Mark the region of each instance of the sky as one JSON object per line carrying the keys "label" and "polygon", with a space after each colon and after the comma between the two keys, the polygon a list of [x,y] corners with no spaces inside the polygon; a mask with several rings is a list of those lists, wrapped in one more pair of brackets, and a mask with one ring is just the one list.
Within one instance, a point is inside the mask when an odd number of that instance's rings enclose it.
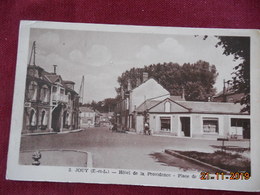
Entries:
{"label": "sky", "polygon": [[[34,40],[36,43],[36,65],[40,66],[49,72],[53,72],[53,64],[58,65],[56,74],[60,74],[64,80],[70,80],[75,82],[75,91],[78,92],[83,74],[85,79],[84,96],[84,104],[93,100],[100,101],[106,98],[115,97],[116,95],[115,87],[118,87],[117,78],[125,71],[135,67],[143,67],[146,65],[168,62],[177,63],[181,65],[184,63],[194,63],[200,60],[204,60],[215,66],[219,74],[217,78],[215,86],[218,92],[223,89],[223,79],[228,80],[232,78],[231,74],[235,65],[239,64],[239,60],[235,61],[232,55],[228,56],[224,55],[221,47],[215,47],[218,40],[215,36],[208,37],[205,41],[202,36],[180,35],[130,33],[120,32],[83,31],[71,30],[36,29],[31,29],[30,33],[30,51],[32,46]],[[29,50],[28,55],[28,64],[29,62],[30,52]]]}

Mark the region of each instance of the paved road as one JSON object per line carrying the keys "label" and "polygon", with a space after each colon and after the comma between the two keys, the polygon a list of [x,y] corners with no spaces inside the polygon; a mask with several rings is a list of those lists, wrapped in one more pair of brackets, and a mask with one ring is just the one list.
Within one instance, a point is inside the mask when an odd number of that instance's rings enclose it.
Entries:
{"label": "paved road", "polygon": [[[135,169],[161,171],[177,171],[181,170],[207,171],[197,165],[192,164],[189,162],[173,157],[163,152],[166,149],[198,151],[211,152],[215,150],[209,145],[218,145],[222,144],[216,141],[185,138],[163,137],[142,135],[119,133],[114,133],[105,128],[89,128],[80,132],[74,133],[45,135],[29,136],[22,137],[21,142],[21,150],[56,149],[76,149],[91,152],[93,156],[93,166],[96,167],[122,169]],[[158,161],[157,156],[169,163],[174,166],[169,166],[166,164]],[[246,146],[247,142],[240,142],[238,143]]]}

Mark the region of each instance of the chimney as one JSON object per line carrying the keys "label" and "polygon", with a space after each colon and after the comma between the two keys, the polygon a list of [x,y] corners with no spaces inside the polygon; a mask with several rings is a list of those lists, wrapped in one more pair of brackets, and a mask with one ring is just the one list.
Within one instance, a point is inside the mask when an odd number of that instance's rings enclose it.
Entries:
{"label": "chimney", "polygon": [[143,83],[147,81],[148,79],[148,73],[147,72],[143,72]]}
{"label": "chimney", "polygon": [[53,65],[54,69],[54,73],[56,76],[56,73],[57,65]]}

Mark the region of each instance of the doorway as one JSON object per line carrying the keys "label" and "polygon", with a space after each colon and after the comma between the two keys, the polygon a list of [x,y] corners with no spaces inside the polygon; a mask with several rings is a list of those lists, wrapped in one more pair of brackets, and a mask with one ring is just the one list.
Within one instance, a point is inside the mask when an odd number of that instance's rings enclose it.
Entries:
{"label": "doorway", "polygon": [[250,119],[233,118],[231,118],[231,128],[234,128],[236,130],[236,134],[241,135],[243,139],[250,139]]}
{"label": "doorway", "polygon": [[180,117],[181,125],[181,130],[184,134],[185,137],[190,137],[191,133],[190,132],[190,117]]}
{"label": "doorway", "polygon": [[61,125],[61,113],[62,107],[63,106],[59,105],[53,110],[52,115],[52,125],[51,125],[53,130],[57,132],[58,131],[60,131]]}

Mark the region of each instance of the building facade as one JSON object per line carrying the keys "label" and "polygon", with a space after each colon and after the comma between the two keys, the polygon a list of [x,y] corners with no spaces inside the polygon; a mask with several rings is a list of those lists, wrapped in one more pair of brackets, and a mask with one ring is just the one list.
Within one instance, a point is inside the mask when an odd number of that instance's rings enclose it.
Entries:
{"label": "building facade", "polygon": [[145,112],[146,114],[152,134],[165,134],[180,137],[216,138],[221,138],[225,137],[237,139],[250,139],[250,115],[247,113],[241,113],[241,105],[232,103],[212,102],[175,101],[170,98],[167,98],[161,101],[146,101],[136,109],[137,115],[137,132],[142,134],[144,130]]}
{"label": "building facade", "polygon": [[33,65],[29,65],[27,69],[26,84],[24,104],[24,114],[22,134],[28,133],[55,132],[61,132],[67,130],[77,129],[79,125],[78,117],[79,111],[79,99],[78,95],[74,90],[74,82],[70,81],[63,81],[62,77],[56,74],[56,72],[52,73],[47,72],[39,66]]}
{"label": "building facade", "polygon": [[80,127],[85,128],[90,127],[94,127],[96,122],[96,116],[97,116],[95,111],[90,108],[86,107],[82,107],[78,108],[80,109]]}
{"label": "building facade", "polygon": [[120,128],[132,131],[136,131],[136,114],[135,109],[140,105],[146,100],[162,100],[166,98],[166,97],[170,97],[170,93],[158,83],[155,79],[151,78],[148,79],[148,74],[144,72],[143,75],[143,83],[133,89],[132,90],[129,86],[128,91],[124,92],[123,91],[122,99],[117,103],[115,111],[116,121],[116,122]]}

